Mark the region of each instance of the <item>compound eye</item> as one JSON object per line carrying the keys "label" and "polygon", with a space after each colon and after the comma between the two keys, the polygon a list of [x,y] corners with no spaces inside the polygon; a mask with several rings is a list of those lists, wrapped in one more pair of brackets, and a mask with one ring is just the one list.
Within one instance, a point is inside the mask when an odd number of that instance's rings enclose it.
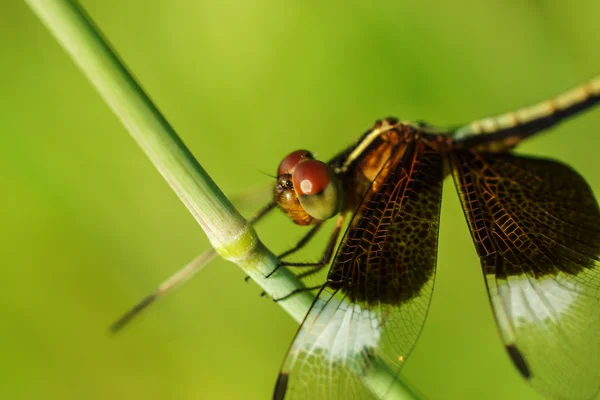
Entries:
{"label": "compound eye", "polygon": [[291,174],[294,170],[303,160],[310,159],[312,160],[313,158],[312,154],[306,150],[296,150],[285,157],[280,164],[278,170],[278,176],[286,174]]}
{"label": "compound eye", "polygon": [[294,189],[303,208],[309,215],[317,219],[322,220],[330,218],[337,214],[341,210],[343,197],[341,186],[338,178],[329,166],[323,162],[311,159],[304,159],[295,167],[292,173],[292,180]]}

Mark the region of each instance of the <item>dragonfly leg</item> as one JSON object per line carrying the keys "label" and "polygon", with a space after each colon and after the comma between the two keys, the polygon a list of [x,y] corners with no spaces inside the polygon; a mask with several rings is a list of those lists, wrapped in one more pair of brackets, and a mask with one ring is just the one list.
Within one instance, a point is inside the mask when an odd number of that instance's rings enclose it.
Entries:
{"label": "dragonfly leg", "polygon": [[[319,271],[330,263],[333,256],[334,250],[345,218],[345,214],[341,214],[336,221],[335,227],[332,233],[322,258],[320,262],[312,263],[287,263],[281,262],[279,266],[304,267],[314,267],[310,270],[298,275],[300,279],[313,274]],[[274,301],[279,301],[288,298],[297,293],[313,290],[323,285],[319,285],[315,287],[301,288],[297,289],[279,299],[274,299]]]}
{"label": "dragonfly leg", "polygon": [[[278,258],[280,260],[300,250],[310,241],[323,225],[324,221],[320,221],[311,228],[298,242],[295,246],[279,255]],[[280,261],[273,271],[272,271],[264,277],[268,278],[271,276],[282,266],[287,265]]]}
{"label": "dragonfly leg", "polygon": [[287,299],[296,294],[308,291],[317,290],[315,289],[319,289],[324,285],[320,284],[322,285],[311,286],[313,287],[307,287],[296,289],[291,292],[290,293],[279,298],[273,298],[273,302],[278,302]]}
{"label": "dragonfly leg", "polygon": [[293,267],[314,267],[321,268],[329,264],[333,255],[336,244],[345,218],[345,214],[341,214],[336,221],[335,227],[330,237],[322,257],[319,262],[298,263],[284,262],[280,262],[280,265],[284,266]]}
{"label": "dragonfly leg", "polygon": [[307,271],[297,275],[298,279],[303,279],[316,273],[322,270],[327,264],[322,264],[324,265],[317,266]]}
{"label": "dragonfly leg", "polygon": [[[329,264],[333,255],[334,250],[345,218],[345,214],[340,214],[337,219],[335,227],[331,235],[323,255],[319,262],[315,262],[301,263],[280,261],[277,267],[267,277],[271,276],[277,269],[283,266],[290,267],[316,267],[312,270],[319,270]],[[303,242],[301,246],[304,246],[308,240],[315,234],[310,232],[298,243]],[[292,253],[289,251],[284,253],[284,257]],[[320,221],[319,226],[323,223]],[[311,230],[316,230],[316,227]],[[294,249],[295,252],[298,249]]]}
{"label": "dragonfly leg", "polygon": [[280,260],[298,251],[306,245],[318,231],[323,225],[323,221],[320,221],[311,228],[298,242],[295,246],[288,250],[280,254],[278,257]]}

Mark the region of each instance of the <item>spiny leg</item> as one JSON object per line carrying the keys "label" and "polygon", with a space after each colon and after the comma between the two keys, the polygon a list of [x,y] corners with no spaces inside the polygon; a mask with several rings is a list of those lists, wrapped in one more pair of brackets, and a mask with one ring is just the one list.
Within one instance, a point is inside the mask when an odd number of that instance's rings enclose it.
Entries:
{"label": "spiny leg", "polygon": [[[339,214],[335,227],[331,235],[322,258],[319,262],[305,263],[296,263],[280,261],[277,267],[265,277],[268,278],[282,266],[291,267],[317,267],[313,270],[318,270],[327,265],[330,261],[343,224],[345,218],[345,214]],[[300,240],[299,244],[302,243],[300,247],[297,246],[293,249],[284,253],[279,257],[280,259],[298,250],[308,242],[320,227],[323,222],[320,222]]]}
{"label": "spiny leg", "polygon": [[[316,263],[302,263],[287,265],[289,264],[284,264],[285,266],[302,267],[310,266],[315,267],[308,271],[297,276],[301,278],[311,275],[321,270],[321,269],[329,264],[333,255],[336,243],[337,243],[346,214],[342,213],[337,218],[335,227],[331,235],[321,261]],[[296,289],[284,296],[273,300],[276,302],[289,298],[295,294],[320,288],[323,285],[317,285],[315,286]]]}
{"label": "spiny leg", "polygon": [[[279,255],[278,258],[279,260],[292,254],[300,250],[310,241],[323,225],[324,221],[321,221],[316,224],[299,240],[295,246]],[[265,276],[265,278],[269,278],[284,264],[280,261],[276,267],[270,273]]]}
{"label": "spiny leg", "polygon": [[[345,216],[345,214],[341,214],[337,221],[333,232],[331,236],[327,247],[322,258],[321,262],[315,263],[314,268],[311,269],[298,275],[298,279],[302,279],[315,273],[316,273],[329,264],[333,255],[334,249],[339,237]],[[294,265],[297,266],[312,266],[308,263],[304,265]]]}
{"label": "spiny leg", "polygon": [[278,257],[280,260],[298,251],[304,247],[313,237],[319,230],[323,225],[324,221],[320,221],[309,230],[298,242],[295,246],[288,250],[280,254]]}
{"label": "spiny leg", "polygon": [[319,289],[324,285],[322,284],[318,285],[316,285],[311,287],[307,287],[296,289],[289,293],[288,294],[276,299],[274,297],[273,300],[274,302],[278,302],[287,299],[296,294],[308,291]]}
{"label": "spiny leg", "polygon": [[[337,219],[335,227],[331,235],[326,248],[320,261],[316,262],[300,263],[280,262],[279,266],[296,267],[315,267],[316,270],[320,269],[329,264],[333,255],[334,250],[345,218],[345,214],[340,214]],[[305,274],[309,274],[313,272],[309,271],[298,276],[301,277]]]}

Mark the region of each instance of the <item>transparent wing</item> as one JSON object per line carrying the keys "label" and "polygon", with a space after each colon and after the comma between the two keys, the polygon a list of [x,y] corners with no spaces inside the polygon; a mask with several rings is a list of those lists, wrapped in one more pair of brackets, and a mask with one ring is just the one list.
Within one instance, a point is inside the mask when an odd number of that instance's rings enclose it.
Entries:
{"label": "transparent wing", "polygon": [[491,303],[501,335],[510,357],[520,372],[534,388],[552,398],[565,399],[589,399],[597,394],[600,383],[600,212],[592,191],[582,177],[569,167],[554,161],[516,156],[510,153],[484,154],[470,151],[452,154],[452,164],[456,183],[477,251],[480,257]]}
{"label": "transparent wing", "polygon": [[398,163],[384,176],[379,176],[354,217],[336,254],[325,284],[300,328],[285,359],[275,393],[275,399],[353,399],[385,398],[394,387],[393,382],[420,335],[431,299],[435,270],[443,172],[442,156],[419,140],[398,149],[402,156],[389,158]]}

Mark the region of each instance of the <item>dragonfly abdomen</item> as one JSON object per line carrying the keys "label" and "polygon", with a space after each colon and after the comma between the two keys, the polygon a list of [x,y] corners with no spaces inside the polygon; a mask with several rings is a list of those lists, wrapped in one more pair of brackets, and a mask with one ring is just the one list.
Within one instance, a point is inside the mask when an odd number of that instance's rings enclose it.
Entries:
{"label": "dragonfly abdomen", "polygon": [[522,140],[530,136],[557,124],[564,119],[587,109],[600,101],[600,76],[588,82],[549,100],[511,112],[488,118],[477,120],[455,131],[453,135],[457,147],[470,148],[476,148],[481,151],[488,151],[495,152],[504,151],[513,147]]}

